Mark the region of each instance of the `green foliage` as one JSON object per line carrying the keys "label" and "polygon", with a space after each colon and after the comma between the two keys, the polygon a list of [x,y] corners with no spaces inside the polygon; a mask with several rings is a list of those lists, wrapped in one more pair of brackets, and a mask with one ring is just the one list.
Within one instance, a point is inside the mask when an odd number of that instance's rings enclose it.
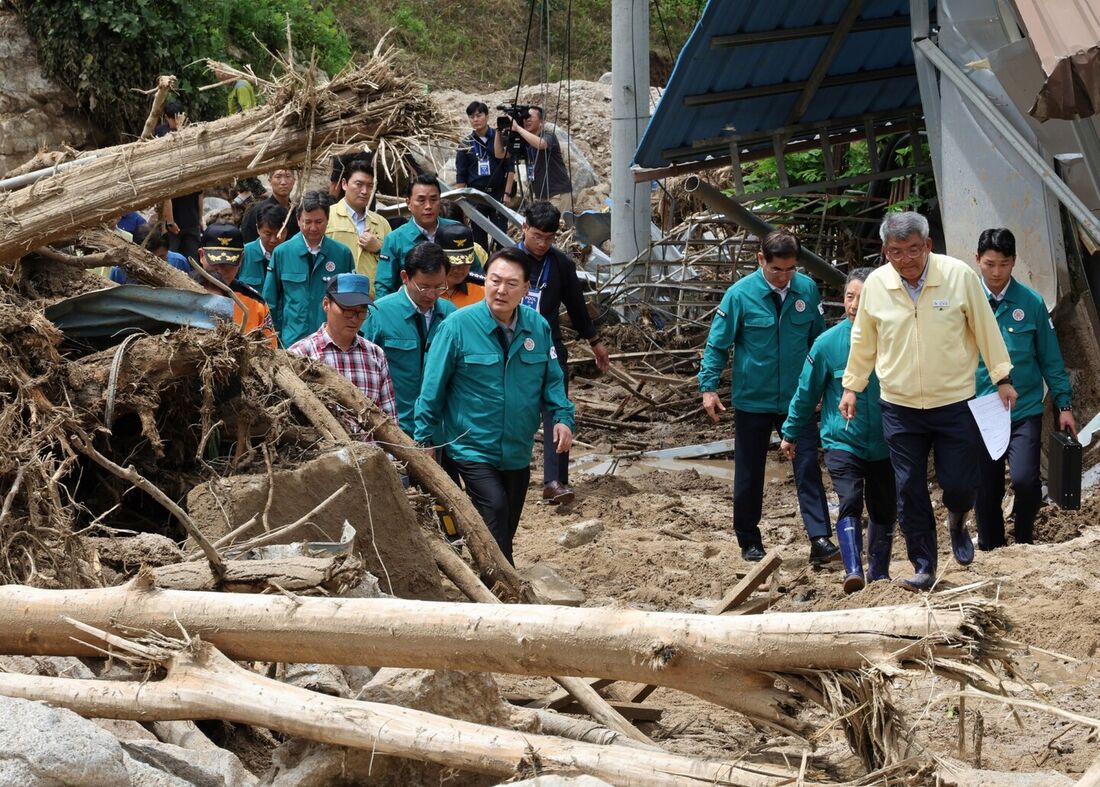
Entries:
{"label": "green foliage", "polygon": [[273,52],[286,50],[285,19],[289,13],[296,56],[302,60],[315,49],[319,65],[331,74],[341,69],[350,59],[351,47],[346,34],[332,11],[308,0],[44,0],[21,0],[18,6],[37,45],[45,72],[71,87],[96,122],[119,137],[139,132],[148,113],[149,98],[133,90],[153,88],[159,75],[174,74],[178,77],[178,96],[194,119],[212,119],[225,113],[225,91],[198,92],[198,87],[215,81],[201,61],[208,57],[241,66],[250,65],[260,77],[269,73],[273,60],[263,47]]}

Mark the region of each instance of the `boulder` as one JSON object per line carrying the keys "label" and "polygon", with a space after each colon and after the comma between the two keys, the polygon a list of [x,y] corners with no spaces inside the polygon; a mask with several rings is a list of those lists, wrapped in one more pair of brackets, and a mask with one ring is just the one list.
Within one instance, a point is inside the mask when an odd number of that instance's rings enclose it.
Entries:
{"label": "boulder", "polygon": [[589,519],[569,526],[566,530],[557,540],[558,545],[568,548],[574,548],[591,542],[603,531],[604,527],[601,519]]}
{"label": "boulder", "polygon": [[132,760],[169,775],[183,784],[199,787],[251,787],[257,783],[256,777],[247,771],[236,755],[224,749],[193,750],[158,741],[128,740],[121,743],[123,749]]}

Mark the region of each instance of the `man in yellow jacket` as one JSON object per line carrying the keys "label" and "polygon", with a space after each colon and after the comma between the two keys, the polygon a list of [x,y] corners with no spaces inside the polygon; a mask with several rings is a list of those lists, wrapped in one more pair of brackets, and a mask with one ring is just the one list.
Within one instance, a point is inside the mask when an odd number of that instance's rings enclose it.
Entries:
{"label": "man in yellow jacket", "polygon": [[330,207],[326,235],[348,247],[353,253],[357,273],[367,276],[372,283],[373,294],[378,258],[385,236],[391,231],[388,222],[379,214],[367,209],[374,195],[375,180],[371,161],[366,158],[358,158],[351,161],[344,170],[341,187],[344,191],[344,198]]}
{"label": "man in yellow jacket", "polygon": [[928,455],[934,450],[936,477],[942,490],[954,557],[965,566],[974,559],[974,545],[965,524],[968,511],[973,507],[979,481],[978,464],[980,445],[977,427],[966,403],[975,395],[975,374],[980,354],[1007,410],[1015,403],[1016,393],[1010,381],[1011,360],[977,273],[965,262],[932,252],[927,219],[915,212],[888,214],[880,228],[883,255],[890,264],[876,269],[866,280],[851,335],[851,347],[843,379],[844,392],[838,409],[847,420],[856,416],[856,395],[867,387],[872,371],[880,381],[883,432],[895,471],[899,519],[915,574],[900,584],[911,590],[929,590],[935,582],[937,564],[935,519],[926,481]]}

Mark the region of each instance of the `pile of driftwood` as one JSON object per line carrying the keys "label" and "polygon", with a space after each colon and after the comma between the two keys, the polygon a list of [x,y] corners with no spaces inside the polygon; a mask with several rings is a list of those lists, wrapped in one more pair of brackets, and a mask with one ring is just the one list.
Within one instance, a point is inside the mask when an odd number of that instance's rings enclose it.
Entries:
{"label": "pile of driftwood", "polygon": [[[197,285],[148,253],[95,226],[128,208],[244,175],[300,162],[327,145],[358,140],[378,150],[386,140],[430,126],[436,114],[418,87],[396,76],[385,56],[322,85],[296,74],[272,86],[266,107],[175,134],[95,153],[94,160],[0,197],[0,578],[0,655],[106,656],[131,666],[129,681],[0,673],[0,694],[52,703],[90,717],[141,720],[219,719],[500,778],[547,772],[596,775],[614,784],[784,784],[804,776],[796,769],[704,760],[666,752],[626,720],[583,678],[596,677],[676,689],[739,712],[754,725],[810,742],[838,728],[869,772],[910,773],[925,764],[890,698],[890,679],[911,670],[931,671],[993,692],[1001,686],[994,672],[1009,656],[998,610],[984,601],[825,613],[728,616],[544,607],[505,559],[469,500],[423,449],[412,442],[348,381],[333,370],[289,356],[227,324],[214,331],[183,329],[91,347],[68,341],[44,315],[44,307],[67,295],[109,285],[88,268],[116,264],[141,283],[198,291]],[[325,452],[355,452],[365,436],[382,446],[425,495],[449,510],[463,538],[469,564],[432,531],[423,557],[473,603],[351,597],[363,574],[354,554],[245,560],[243,550],[294,539],[344,488],[294,522],[268,522],[277,485],[268,483],[267,502],[219,539],[203,531],[183,501],[202,483],[295,468]],[[483,724],[306,689],[277,679],[272,663],[356,665],[552,676],[598,724],[580,725],[550,713],[540,713],[536,731]],[[89,536],[129,537],[110,524],[171,534],[193,552],[151,567],[118,562],[109,576]],[[644,403],[643,379],[617,369],[611,378]]]}

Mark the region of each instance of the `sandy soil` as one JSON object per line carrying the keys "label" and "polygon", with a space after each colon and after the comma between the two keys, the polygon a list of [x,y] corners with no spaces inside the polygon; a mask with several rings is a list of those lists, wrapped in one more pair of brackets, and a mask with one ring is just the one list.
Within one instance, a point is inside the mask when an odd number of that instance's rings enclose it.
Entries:
{"label": "sandy soil", "polygon": [[[544,561],[587,594],[587,605],[621,605],[648,610],[705,611],[752,566],[742,561],[732,531],[729,483],[689,469],[677,472],[656,470],[624,460],[612,475],[574,476],[577,500],[568,507],[545,506],[533,484],[515,547],[519,567]],[[940,587],[956,587],[986,580],[976,593],[1001,600],[1014,625],[1012,637],[1035,648],[1020,650],[1019,676],[1037,685],[1036,698],[1085,715],[1100,718],[1100,685],[1095,654],[1100,642],[1100,611],[1092,598],[1100,587],[1100,495],[1087,496],[1080,512],[1044,508],[1037,534],[1046,543],[1012,546],[980,555],[972,566],[963,569],[952,560],[941,536]],[[879,582],[850,597],[841,592],[839,562],[819,571],[808,566],[808,549],[799,518],[790,466],[776,458],[770,467],[762,527],[766,549],[778,551],[784,561],[779,573],[777,610],[804,611],[911,603],[917,599],[894,585]],[[975,725],[982,725],[982,765],[998,770],[1057,771],[1072,776],[1081,773],[1098,754],[1085,729],[1044,713],[1021,709],[1017,720],[1003,705],[971,703],[965,710],[966,763],[973,766]],[[756,759],[801,761],[801,742],[773,737],[752,728],[735,714],[670,690],[658,690],[647,701],[665,707],[663,719],[649,730],[673,751],[728,759],[749,751]],[[958,701],[946,695],[959,687],[927,678],[895,687],[896,699],[922,744],[941,757],[957,757]],[[835,736],[819,746],[809,764],[819,779],[842,779],[861,775],[845,745]],[[565,550],[555,541],[571,523],[599,517],[605,529],[593,542]],[[729,426],[682,425],[677,431],[714,440],[729,435]],[[895,544],[892,574],[900,577],[909,570],[900,536]],[[545,682],[516,680],[508,690],[550,691]],[[704,472],[715,472],[715,463],[704,463]]]}

